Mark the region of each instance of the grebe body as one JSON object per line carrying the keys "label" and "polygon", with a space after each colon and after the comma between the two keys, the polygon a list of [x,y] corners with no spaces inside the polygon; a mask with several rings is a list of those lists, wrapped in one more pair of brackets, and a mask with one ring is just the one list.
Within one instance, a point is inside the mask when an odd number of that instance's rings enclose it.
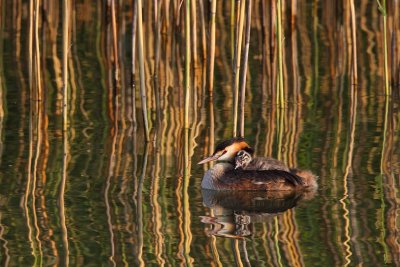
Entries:
{"label": "grebe body", "polygon": [[271,158],[252,158],[253,150],[242,137],[237,137],[225,141],[217,145],[216,149],[213,155],[199,162],[199,164],[217,160],[217,164],[205,173],[201,185],[203,189],[222,190],[257,190],[280,191],[308,189],[313,189],[317,187],[316,176],[309,171],[296,170],[296,169],[291,170],[281,161]]}

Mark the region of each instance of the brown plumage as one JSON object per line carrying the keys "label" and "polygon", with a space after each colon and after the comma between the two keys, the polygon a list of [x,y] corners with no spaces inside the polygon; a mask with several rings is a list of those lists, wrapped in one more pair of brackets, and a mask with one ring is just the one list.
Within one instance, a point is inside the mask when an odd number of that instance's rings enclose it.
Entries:
{"label": "brown plumage", "polygon": [[316,181],[317,177],[309,170],[302,170],[293,168],[289,169],[283,162],[276,159],[270,158],[259,158],[261,157],[253,158],[250,153],[244,150],[240,150],[235,157],[235,169],[242,170],[281,170],[287,172],[289,172],[294,175],[298,176],[301,180],[303,185],[307,187],[317,187]]}
{"label": "brown plumage", "polygon": [[203,178],[202,184],[202,188],[218,190],[257,190],[280,191],[294,190],[298,188],[303,188],[305,185],[301,177],[300,177],[295,174],[281,170],[235,170],[232,164],[228,163],[218,163],[211,169],[207,171]]}
{"label": "brown plumage", "polygon": [[211,161],[218,160],[219,162],[211,169],[207,171],[202,180],[202,188],[217,190],[257,190],[280,191],[317,188],[316,176],[309,171],[299,170],[295,169],[291,170],[281,161],[271,158],[253,158],[251,154],[253,151],[243,138],[234,138],[229,140],[225,141],[218,145],[213,155],[199,162],[201,164]]}

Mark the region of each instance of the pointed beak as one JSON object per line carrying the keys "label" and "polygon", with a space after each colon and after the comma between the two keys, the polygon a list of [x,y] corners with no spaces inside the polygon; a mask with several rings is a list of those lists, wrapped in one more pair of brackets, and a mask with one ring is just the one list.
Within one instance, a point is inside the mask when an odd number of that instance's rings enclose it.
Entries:
{"label": "pointed beak", "polygon": [[199,162],[198,163],[198,164],[202,164],[212,161],[216,160],[221,156],[219,155],[215,155],[208,157]]}
{"label": "pointed beak", "polygon": [[234,169],[235,169],[235,170],[243,167],[241,163],[242,162],[236,162],[236,165]]}

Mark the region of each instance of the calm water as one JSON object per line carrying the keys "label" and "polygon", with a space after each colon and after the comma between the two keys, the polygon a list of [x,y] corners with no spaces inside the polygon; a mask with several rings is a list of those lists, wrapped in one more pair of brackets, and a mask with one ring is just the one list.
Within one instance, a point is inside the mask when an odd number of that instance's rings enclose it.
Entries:
{"label": "calm water", "polygon": [[[153,1],[145,1],[144,13],[146,86],[152,142],[145,145],[139,92],[136,87],[136,107],[132,109],[131,63],[132,3],[119,3],[116,10],[119,80],[114,80],[115,65],[111,21],[106,4],[75,0],[72,6],[68,64],[69,106],[69,131],[65,139],[62,133],[62,26],[61,5],[53,1],[42,1],[38,35],[40,55],[33,52],[39,66],[29,78],[29,2],[1,0],[0,59],[0,266],[58,265],[85,266],[187,265],[206,266],[363,266],[400,266],[399,221],[399,194],[400,170],[398,86],[393,85],[394,97],[384,97],[384,65],[381,17],[374,1],[357,1],[358,82],[356,95],[351,94],[349,32],[348,6],[308,0],[285,8],[285,38],[284,81],[288,100],[286,109],[277,109],[272,92],[275,85],[269,26],[269,2],[265,6],[254,0],[245,115],[245,136],[258,155],[278,157],[291,166],[311,170],[319,176],[319,189],[315,194],[295,195],[252,193],[218,193],[200,190],[203,173],[210,167],[195,164],[211,153],[216,143],[232,136],[232,97],[230,1],[218,1],[216,24],[217,31],[214,82],[214,97],[210,97],[207,85],[209,60],[203,58],[201,8],[197,5],[197,64],[191,75],[192,88],[189,132],[183,129],[184,93],[184,47],[183,12],[178,19],[174,11],[179,1],[171,1],[169,11],[163,5],[158,79],[154,80],[156,37],[153,26],[154,14]],[[208,27],[209,2],[204,1],[206,31]],[[136,113],[138,124],[132,123],[132,110]],[[43,91],[36,95],[38,80]],[[291,25],[291,15],[297,13],[295,23]],[[392,22],[399,24],[399,17],[391,16]],[[135,82],[139,85],[138,69]]]}

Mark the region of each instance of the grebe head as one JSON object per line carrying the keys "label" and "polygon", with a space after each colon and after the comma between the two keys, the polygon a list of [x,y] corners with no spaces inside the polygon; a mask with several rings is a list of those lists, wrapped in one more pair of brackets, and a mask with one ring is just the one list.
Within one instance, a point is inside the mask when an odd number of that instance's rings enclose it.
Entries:
{"label": "grebe head", "polygon": [[235,157],[235,169],[243,169],[251,162],[252,158],[252,157],[251,153],[250,153],[245,150],[240,150]]}
{"label": "grebe head", "polygon": [[222,161],[228,161],[233,163],[235,158],[235,157],[239,151],[243,150],[250,154],[250,155],[254,152],[253,150],[247,143],[243,137],[237,137],[226,140],[218,144],[213,154],[199,162],[198,164],[203,164],[208,162],[217,160]]}

